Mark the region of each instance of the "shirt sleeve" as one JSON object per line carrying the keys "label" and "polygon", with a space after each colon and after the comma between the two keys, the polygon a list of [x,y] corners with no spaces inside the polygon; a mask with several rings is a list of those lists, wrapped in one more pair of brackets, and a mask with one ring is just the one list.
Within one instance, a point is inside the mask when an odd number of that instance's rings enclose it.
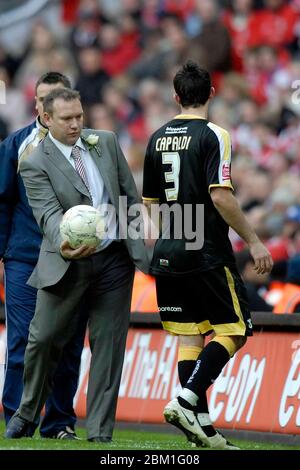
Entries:
{"label": "shirt sleeve", "polygon": [[144,163],[143,182],[143,201],[155,202],[159,202],[159,196],[160,192],[159,188],[160,184],[160,178],[155,164],[154,157],[152,149],[151,140],[147,147]]}
{"label": "shirt sleeve", "polygon": [[231,179],[231,142],[229,133],[224,129],[209,122],[208,126],[212,131],[207,139],[206,146],[207,161],[206,164],[206,177],[208,192],[210,192],[212,187],[227,187],[233,190],[233,187]]}

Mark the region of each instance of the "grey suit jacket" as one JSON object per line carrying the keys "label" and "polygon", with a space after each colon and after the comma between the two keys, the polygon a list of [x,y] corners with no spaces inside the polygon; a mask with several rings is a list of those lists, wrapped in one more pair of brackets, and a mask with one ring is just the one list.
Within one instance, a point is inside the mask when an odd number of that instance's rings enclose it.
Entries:
{"label": "grey suit jacket", "polygon": [[[20,170],[25,186],[28,199],[43,235],[43,239],[37,265],[27,283],[35,288],[42,288],[56,284],[65,274],[71,262],[63,258],[60,253],[60,245],[62,241],[60,234],[59,227],[63,215],[69,208],[81,204],[91,205],[92,203],[87,189],[77,172],[62,154],[48,136],[47,136],[31,154],[20,163]],[[93,147],[90,148],[90,153],[100,172],[111,201],[122,224],[122,220],[127,221],[126,228],[138,222],[135,215],[124,219],[124,211],[119,212],[119,196],[127,196],[127,207],[140,202],[134,181],[117,139],[113,132],[84,129],[81,135],[84,140],[91,133],[99,136],[99,141],[97,145],[101,153],[101,157]],[[128,238],[124,241],[130,256],[133,261],[140,270],[148,273],[149,263],[144,243],[142,238]]]}

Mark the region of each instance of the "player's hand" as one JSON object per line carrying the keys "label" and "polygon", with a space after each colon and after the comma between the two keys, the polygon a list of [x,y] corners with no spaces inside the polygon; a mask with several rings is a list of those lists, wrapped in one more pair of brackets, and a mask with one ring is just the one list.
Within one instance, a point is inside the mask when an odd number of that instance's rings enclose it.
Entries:
{"label": "player's hand", "polygon": [[87,245],[82,245],[75,249],[72,248],[67,240],[66,240],[61,243],[60,248],[60,252],[63,257],[67,259],[74,260],[83,258],[89,256],[95,252],[95,247],[91,247]]}
{"label": "player's hand", "polygon": [[272,269],[273,265],[273,261],[270,253],[263,243],[259,241],[258,241],[250,245],[249,244],[249,249],[254,261],[254,270],[259,274],[261,274],[270,273]]}

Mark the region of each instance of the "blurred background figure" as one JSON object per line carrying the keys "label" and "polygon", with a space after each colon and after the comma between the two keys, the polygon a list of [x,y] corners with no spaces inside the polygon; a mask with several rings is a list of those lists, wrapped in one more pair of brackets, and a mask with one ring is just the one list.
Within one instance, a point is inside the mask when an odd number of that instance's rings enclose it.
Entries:
{"label": "blurred background figure", "polygon": [[249,251],[246,249],[236,254],[236,258],[237,266],[245,285],[247,292],[249,303],[250,311],[262,311],[260,312],[272,311],[272,306],[267,303],[264,299],[264,294],[266,290],[269,279],[269,274],[257,274],[254,268],[254,263]]}
{"label": "blurred background figure", "polygon": [[275,313],[285,313],[290,314],[300,312],[300,253],[288,260],[287,267],[287,271],[284,285],[282,289],[282,294],[279,301],[275,305],[273,311]]}

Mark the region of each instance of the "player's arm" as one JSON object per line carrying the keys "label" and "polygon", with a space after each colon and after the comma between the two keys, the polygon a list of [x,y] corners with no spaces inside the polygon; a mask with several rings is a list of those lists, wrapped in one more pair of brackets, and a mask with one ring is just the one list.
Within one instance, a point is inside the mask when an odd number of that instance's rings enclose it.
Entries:
{"label": "player's arm", "polygon": [[0,145],[0,259],[2,259],[5,252],[8,238],[11,231],[12,216],[15,203],[17,178],[16,172],[18,153],[17,147],[15,141],[12,137],[7,137]]}
{"label": "player's arm", "polygon": [[263,243],[259,239],[255,232],[250,225],[242,211],[237,200],[230,189],[225,187],[213,187],[211,190],[211,198],[215,207],[221,216],[230,227],[235,230],[242,239],[246,242],[249,247],[250,252],[254,260],[255,266],[255,270],[259,273],[263,274],[271,271],[273,264],[272,258],[269,252]]}
{"label": "player's arm", "polygon": [[207,151],[206,160],[206,179],[209,192],[213,203],[216,209],[227,224],[236,231],[249,247],[250,252],[254,260],[256,272],[263,274],[272,270],[273,262],[270,253],[260,240],[246,219],[241,209],[237,200],[232,193],[233,188],[231,180],[231,144],[229,132],[211,123],[209,125],[211,131],[208,135],[205,143]]}

